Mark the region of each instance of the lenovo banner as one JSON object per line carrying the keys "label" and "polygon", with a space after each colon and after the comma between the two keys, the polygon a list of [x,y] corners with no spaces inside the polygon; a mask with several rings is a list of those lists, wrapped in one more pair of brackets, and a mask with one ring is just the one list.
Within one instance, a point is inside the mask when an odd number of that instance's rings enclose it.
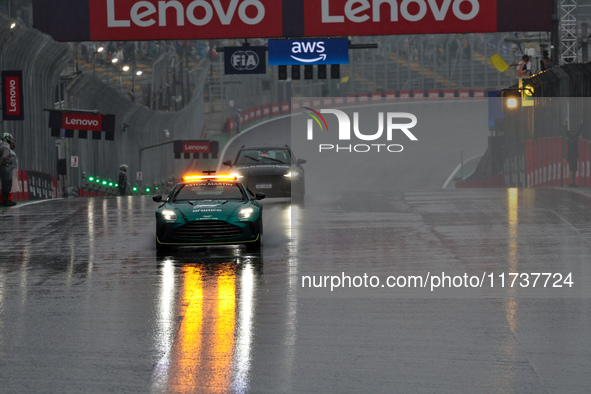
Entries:
{"label": "lenovo banner", "polygon": [[60,41],[91,41],[201,39],[265,37],[313,37],[415,34],[436,34],[440,33],[546,31],[551,31],[552,0],[173,0],[33,0],[34,27]]}
{"label": "lenovo banner", "polygon": [[61,128],[68,130],[81,130],[98,131],[102,131],[102,115],[98,114],[72,113],[73,112],[62,112],[62,123]]}
{"label": "lenovo banner", "polygon": [[209,145],[209,141],[183,141],[182,149],[182,153],[209,153],[210,149]]}
{"label": "lenovo banner", "polygon": [[22,71],[2,71],[2,98],[3,120],[24,120],[22,87]]}
{"label": "lenovo banner", "polygon": [[441,0],[385,1],[326,0],[322,1],[305,1],[305,31],[307,36],[332,35],[346,36],[351,35],[416,34],[482,32],[493,32],[497,30],[497,6],[496,1],[484,0]]}
{"label": "lenovo banner", "polygon": [[105,136],[105,140],[114,140],[115,134],[115,115],[111,114],[101,114],[97,112],[86,112],[55,110],[49,110],[49,126],[52,137],[74,138],[74,131],[78,130],[78,138],[84,139],[88,138],[88,131],[92,132],[92,139],[100,140],[104,131]]}
{"label": "lenovo banner", "polygon": [[192,158],[196,159],[200,158],[207,159],[209,158],[216,159],[219,151],[219,144],[217,141],[203,140],[189,140],[191,141],[175,140],[173,147],[176,160],[182,157],[186,159]]}

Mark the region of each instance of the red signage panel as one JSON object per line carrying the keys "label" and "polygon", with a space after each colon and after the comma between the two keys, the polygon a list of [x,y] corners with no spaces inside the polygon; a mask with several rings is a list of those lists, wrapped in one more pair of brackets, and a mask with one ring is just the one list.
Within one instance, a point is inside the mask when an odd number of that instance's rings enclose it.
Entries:
{"label": "red signage panel", "polygon": [[61,128],[68,130],[83,130],[98,131],[102,131],[102,115],[98,114],[75,113],[67,112],[62,112],[62,123]]}
{"label": "red signage panel", "polygon": [[3,115],[3,120],[24,120],[22,89],[22,71],[18,70],[19,71],[2,71],[2,93]]}
{"label": "red signage panel", "polygon": [[497,2],[493,0],[413,0],[397,1],[341,0],[304,0],[305,12],[305,36],[339,35],[346,36],[416,34],[430,34],[484,32],[497,32]]}
{"label": "red signage panel", "polygon": [[283,36],[282,17],[282,2],[275,0],[186,0],[170,1],[148,0],[88,0],[90,4],[90,40],[120,41],[123,36],[125,40],[152,40],[173,39],[225,38],[230,36],[251,37]]}

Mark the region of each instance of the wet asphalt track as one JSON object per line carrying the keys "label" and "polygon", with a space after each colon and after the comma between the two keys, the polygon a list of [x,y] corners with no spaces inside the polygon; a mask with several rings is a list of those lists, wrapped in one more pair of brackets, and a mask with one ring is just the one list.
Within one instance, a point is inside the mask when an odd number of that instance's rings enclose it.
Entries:
{"label": "wet asphalt track", "polygon": [[[149,197],[53,200],[0,211],[0,392],[418,392],[586,392],[590,386],[591,344],[591,198],[586,194],[564,189],[514,190],[442,190],[441,185],[458,163],[459,149],[467,157],[484,151],[487,131],[455,127],[456,134],[430,133],[431,126],[420,130],[419,145],[407,147],[414,154],[390,159],[389,165],[376,168],[373,157],[332,168],[310,152],[307,165],[307,197],[305,206],[292,206],[287,202],[264,200],[264,242],[260,254],[248,254],[241,248],[186,249],[158,256],[154,244],[154,204]],[[428,287],[382,287],[388,276],[424,278],[428,276],[486,278],[483,287],[432,288]],[[571,287],[553,277],[549,283],[565,286],[500,286],[501,275],[511,272],[571,275]],[[336,277],[351,277],[356,284],[365,275],[378,278],[380,284],[329,290]],[[477,103],[462,106],[473,124],[486,111]],[[289,128],[288,124],[267,124],[259,127],[267,142],[274,130]],[[329,288],[302,287],[303,278],[327,279]],[[446,111],[445,107],[418,118],[428,125]],[[343,179],[357,180],[343,186]]]}

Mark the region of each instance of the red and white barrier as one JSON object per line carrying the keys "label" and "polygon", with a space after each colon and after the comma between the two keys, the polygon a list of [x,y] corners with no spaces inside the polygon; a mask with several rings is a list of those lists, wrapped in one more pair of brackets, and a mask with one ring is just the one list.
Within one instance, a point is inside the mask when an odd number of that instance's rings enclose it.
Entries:
{"label": "red and white barrier", "polygon": [[[388,91],[384,92],[380,91],[355,95],[349,95],[345,97],[326,97],[322,98],[294,100],[293,103],[288,102],[268,104],[251,108],[244,111],[241,116],[241,125],[245,125],[256,120],[273,116],[300,111],[302,107],[325,108],[368,104],[411,100],[434,100],[443,98],[448,100],[456,98],[464,99],[475,98],[486,98],[486,90],[473,90],[463,89],[459,90],[447,89],[433,89],[427,90],[417,89],[413,90]],[[233,117],[226,120],[226,131],[230,132],[236,130],[237,125]]]}
{"label": "red and white barrier", "polygon": [[[10,192],[9,200],[16,202],[24,202],[32,200],[53,199],[59,197],[59,187],[58,178],[50,175],[33,172],[33,176],[35,180],[35,185],[31,185],[29,179],[30,175],[28,170],[18,170],[17,174],[18,178],[18,191]],[[3,200],[1,194],[0,195],[0,204]],[[43,182],[40,181],[40,177],[42,174]]]}

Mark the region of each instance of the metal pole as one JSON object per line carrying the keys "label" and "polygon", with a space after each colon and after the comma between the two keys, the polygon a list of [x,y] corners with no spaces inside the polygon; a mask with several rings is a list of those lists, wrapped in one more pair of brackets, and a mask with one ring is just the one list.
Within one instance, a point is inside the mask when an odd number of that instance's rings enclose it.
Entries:
{"label": "metal pole", "polygon": [[447,87],[449,88],[451,83],[451,79],[450,60],[450,42],[449,38],[446,42],[446,54],[447,82]]}
{"label": "metal pole", "polygon": [[139,170],[142,174],[142,178],[140,181],[140,185],[143,183],[144,175],[143,176],[142,165],[142,155],[143,151],[149,149],[165,145],[172,144],[180,140],[172,140],[174,141],[169,141],[144,147],[140,148],[139,153]]}
{"label": "metal pole", "polygon": [[424,90],[425,89],[424,82],[425,77],[424,76],[424,72],[425,68],[424,63],[424,42],[422,37],[419,42],[420,46],[420,88]]}
{"label": "metal pole", "polygon": [[401,65],[400,60],[399,43],[400,41],[397,37],[396,40],[396,76],[397,80],[396,85],[396,89],[400,89],[401,88],[400,83],[400,69]]}
{"label": "metal pole", "polygon": [[407,42],[407,59],[408,77],[407,81],[409,84],[409,90],[412,90],[411,75],[411,68],[412,56],[412,52],[410,42],[410,38]]}
{"label": "metal pole", "polygon": [[552,47],[551,53],[552,65],[559,65],[559,58],[558,54],[560,50],[559,21],[560,23],[559,14],[559,9],[558,0],[552,0],[552,20],[551,43]]}
{"label": "metal pole", "polygon": [[[471,89],[474,89],[474,63],[473,59],[474,49],[474,38],[475,37],[471,36],[469,42],[470,53],[468,59],[470,63],[470,73],[471,85]],[[484,68],[485,73],[486,72],[486,68]]]}
{"label": "metal pole", "polygon": [[[488,52],[488,44],[492,38],[485,42],[484,47],[484,55],[485,59],[489,59]],[[484,86],[487,87],[488,87],[488,69],[486,66],[484,69]]]}
{"label": "metal pole", "polygon": [[431,44],[432,44],[433,68],[433,89],[438,89],[437,82],[437,47],[434,39]]}
{"label": "metal pole", "polygon": [[587,23],[582,23],[581,26],[581,32],[582,38],[581,36],[582,56],[582,62],[584,63],[588,62],[588,27]]}

